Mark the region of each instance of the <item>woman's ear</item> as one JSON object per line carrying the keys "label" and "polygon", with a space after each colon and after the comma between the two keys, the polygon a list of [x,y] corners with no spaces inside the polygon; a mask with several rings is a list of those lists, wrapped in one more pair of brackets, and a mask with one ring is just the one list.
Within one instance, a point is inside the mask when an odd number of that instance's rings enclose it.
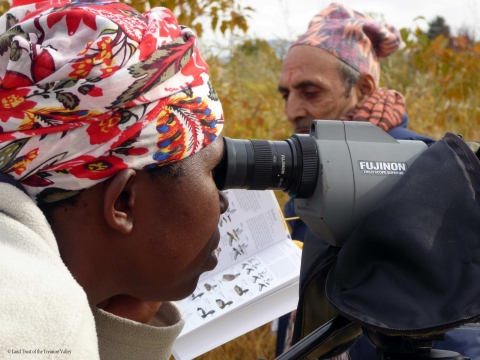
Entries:
{"label": "woman's ear", "polygon": [[133,210],[135,202],[135,178],[136,172],[132,169],[124,169],[108,180],[104,182],[103,197],[103,211],[106,222],[109,226],[123,234],[127,234],[131,232],[133,228]]}
{"label": "woman's ear", "polygon": [[362,73],[364,74],[361,74],[359,79],[357,83],[356,84],[357,90],[359,94],[359,100],[357,106],[358,106],[365,100],[373,94],[377,88],[375,81],[372,75],[367,73]]}

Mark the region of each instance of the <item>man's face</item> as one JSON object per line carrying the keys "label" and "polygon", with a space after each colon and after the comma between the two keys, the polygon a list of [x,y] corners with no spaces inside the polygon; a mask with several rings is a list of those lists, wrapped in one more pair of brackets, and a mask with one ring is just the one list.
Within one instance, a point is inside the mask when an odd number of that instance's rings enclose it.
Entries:
{"label": "man's face", "polygon": [[[135,278],[144,280],[132,295],[149,300],[163,301],[183,299],[193,292],[202,273],[213,269],[217,265],[217,260],[213,252],[218,246],[220,238],[218,228],[219,215],[228,209],[228,201],[223,193],[219,192],[215,184],[212,173],[215,167],[220,161],[223,154],[223,140],[219,137],[215,142],[191,157],[184,159],[183,173],[180,177],[160,176],[154,179],[143,179],[142,183],[148,185],[140,188],[135,200],[138,203],[134,206],[143,214],[134,216],[136,220],[134,227],[135,235],[141,248],[141,256],[135,256],[137,264],[133,264],[136,271]],[[140,171],[137,176],[150,176],[146,171]],[[129,282],[135,282],[132,277]]]}
{"label": "man's face", "polygon": [[338,59],[333,55],[322,49],[306,45],[299,45],[290,49],[283,63],[281,75],[278,88],[285,101],[285,111],[288,119],[294,127],[295,133],[309,133],[311,122],[315,120],[337,120],[346,115],[353,110],[359,101],[359,95],[354,86],[348,95],[345,86],[340,76],[338,65]]}

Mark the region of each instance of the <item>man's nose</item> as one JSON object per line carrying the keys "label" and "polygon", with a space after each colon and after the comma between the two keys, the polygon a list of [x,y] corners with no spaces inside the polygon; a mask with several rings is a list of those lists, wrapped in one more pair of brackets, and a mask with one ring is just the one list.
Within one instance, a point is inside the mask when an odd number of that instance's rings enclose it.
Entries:
{"label": "man's nose", "polygon": [[298,97],[293,94],[290,94],[287,100],[285,105],[285,109],[286,115],[289,121],[293,124],[295,123],[297,119],[305,118],[307,116],[307,112],[303,105],[302,106],[302,101]]}
{"label": "man's nose", "polygon": [[225,194],[221,191],[219,191],[220,207],[220,212],[221,214],[225,213],[228,209],[229,205],[229,201]]}

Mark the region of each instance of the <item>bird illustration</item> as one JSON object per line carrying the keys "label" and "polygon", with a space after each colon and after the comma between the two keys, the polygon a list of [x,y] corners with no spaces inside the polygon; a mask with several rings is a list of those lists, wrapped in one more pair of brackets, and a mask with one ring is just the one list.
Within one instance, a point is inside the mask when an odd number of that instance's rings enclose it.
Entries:
{"label": "bird illustration", "polygon": [[217,299],[216,301],[217,305],[221,308],[219,309],[223,309],[227,306],[233,304],[233,301],[229,301],[226,303],[222,300],[221,299]]}
{"label": "bird illustration", "polygon": [[247,263],[242,263],[242,269],[243,269],[247,266],[249,266],[249,264]]}
{"label": "bird illustration", "polygon": [[236,260],[239,255],[243,255],[242,254],[238,249],[234,248],[232,248],[234,252],[234,259]]}
{"label": "bird illustration", "polygon": [[242,296],[244,294],[250,290],[248,289],[243,290],[242,288],[237,285],[234,288],[235,292],[240,296]]}
{"label": "bird illustration", "polygon": [[221,249],[219,246],[216,250],[215,248],[215,252],[217,256],[221,253]]}
{"label": "bird illustration", "polygon": [[205,294],[203,292],[197,295],[193,294],[192,293],[191,299],[194,300],[197,298],[201,297]]}
{"label": "bird illustration", "polygon": [[259,284],[259,291],[262,291],[263,287],[267,287],[267,285],[260,283]]}
{"label": "bird illustration", "polygon": [[247,268],[246,271],[247,269],[247,275],[251,274],[249,273],[255,270],[251,268]]}
{"label": "bird illustration", "polygon": [[228,238],[229,242],[229,245],[232,246],[234,240],[236,240],[232,234],[228,232],[227,233]]}
{"label": "bird illustration", "polygon": [[237,240],[238,242],[239,238],[237,234],[236,235],[234,230],[233,232],[235,233],[233,235],[231,232],[227,232],[228,237],[229,235],[229,239],[230,247],[235,239],[236,242]]}
{"label": "bird illustration", "polygon": [[213,286],[207,283],[206,282],[204,286],[208,292],[209,291],[210,291],[216,287],[217,287],[217,285],[213,285]]}
{"label": "bird illustration", "polygon": [[245,254],[245,250],[248,246],[248,244],[242,244],[237,246],[239,247],[241,253],[244,254]]}
{"label": "bird illustration", "polygon": [[213,310],[208,311],[210,312],[205,312],[205,310],[203,310],[203,309],[199,307],[200,308],[196,308],[198,309],[196,310],[201,312],[201,315],[199,314],[202,318],[206,318],[209,315],[215,313],[215,311]]}
{"label": "bird illustration", "polygon": [[252,282],[257,283],[255,282],[261,278],[257,276],[253,276],[254,281]]}
{"label": "bird illustration", "polygon": [[239,273],[234,275],[232,274],[227,274],[223,275],[223,280],[226,281],[231,281],[238,277],[241,274]]}
{"label": "bird illustration", "polygon": [[266,276],[266,271],[264,271],[258,274],[261,278],[264,278],[265,274]]}
{"label": "bird illustration", "polygon": [[219,226],[222,227],[224,221],[225,223],[227,219],[226,220],[225,216],[222,216],[219,221]]}

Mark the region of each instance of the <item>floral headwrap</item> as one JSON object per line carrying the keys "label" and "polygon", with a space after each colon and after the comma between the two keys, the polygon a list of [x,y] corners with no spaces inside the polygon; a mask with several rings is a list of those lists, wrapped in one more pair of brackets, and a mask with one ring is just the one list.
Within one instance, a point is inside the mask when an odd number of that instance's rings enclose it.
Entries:
{"label": "floral headwrap", "polygon": [[163,8],[156,8],[142,14],[119,2],[104,0],[79,0],[75,1],[59,0],[45,2],[13,8],[0,18],[0,151],[0,173],[10,174],[24,186],[31,197],[38,202],[52,202],[71,195],[73,191],[87,188],[110,177],[125,168],[144,169],[175,163],[197,152],[215,140],[223,128],[223,112],[217,96],[209,81],[207,64],[203,61],[195,45],[195,36],[188,28],[179,26],[171,11]]}
{"label": "floral headwrap", "polygon": [[301,45],[311,45],[328,51],[361,73],[370,73],[378,86],[380,73],[379,59],[386,57],[398,49],[401,43],[400,33],[392,26],[375,21],[370,17],[337,3],[332,3],[313,18],[306,33],[299,38],[292,46]]}

